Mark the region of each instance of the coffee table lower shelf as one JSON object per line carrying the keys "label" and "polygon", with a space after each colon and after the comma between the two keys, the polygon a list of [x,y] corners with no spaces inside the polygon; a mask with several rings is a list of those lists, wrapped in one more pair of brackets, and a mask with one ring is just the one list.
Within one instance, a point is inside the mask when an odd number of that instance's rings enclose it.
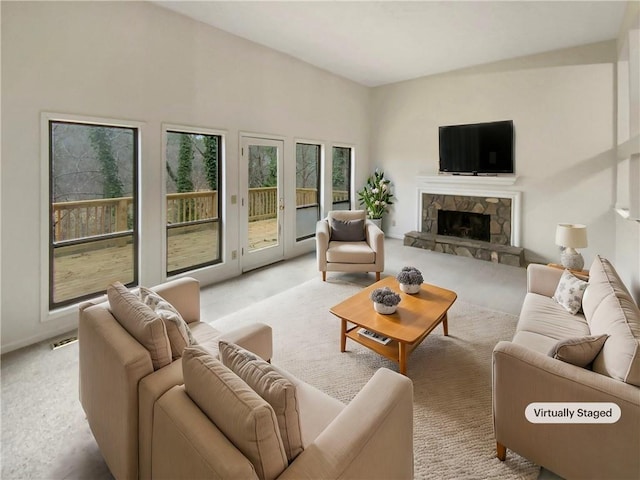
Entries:
{"label": "coffee table lower shelf", "polygon": [[388,344],[382,344],[357,333],[362,327],[357,325],[347,329],[345,324],[345,333],[342,339],[341,352],[345,352],[346,348],[346,339],[349,338],[354,341],[379,354],[386,358],[399,364],[399,370],[401,374],[406,375],[407,365],[407,357],[422,341],[427,334],[422,337],[412,344],[403,343],[392,339]]}

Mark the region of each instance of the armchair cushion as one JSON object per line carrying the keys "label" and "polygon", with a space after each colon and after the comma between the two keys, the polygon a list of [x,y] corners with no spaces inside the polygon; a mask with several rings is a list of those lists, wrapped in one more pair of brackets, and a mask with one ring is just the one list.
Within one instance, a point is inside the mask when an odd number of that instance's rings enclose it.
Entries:
{"label": "armchair cushion", "polygon": [[365,223],[364,219],[343,220],[331,217],[330,221],[331,231],[331,241],[352,242],[358,242],[365,241],[365,231],[364,227]]}
{"label": "armchair cushion", "polygon": [[366,242],[338,242],[330,241],[328,250],[326,252],[326,258],[328,262],[333,263],[369,264],[375,263],[376,257],[375,253]]}
{"label": "armchair cushion", "polygon": [[276,416],[271,406],[255,392],[241,379],[203,348],[196,346],[184,349],[182,361],[184,382],[186,392],[205,414],[219,429],[247,458],[254,466],[258,477],[262,480],[273,480],[283,472],[288,465],[287,459],[279,433]]}
{"label": "armchair cushion", "polygon": [[154,369],[155,371],[171,363],[172,359],[171,348],[165,325],[161,318],[154,313],[152,309],[143,303],[136,295],[131,292],[120,282],[116,282],[108,287],[107,294],[113,315],[123,328],[149,351]]}
{"label": "armchair cushion", "polygon": [[277,418],[280,434],[287,457],[290,463],[303,449],[296,386],[279,372],[271,365],[250,352],[232,343],[220,341],[219,346],[220,357],[223,364],[229,368],[242,379],[257,393],[273,407]]}
{"label": "armchair cushion", "polygon": [[172,360],[180,358],[185,347],[195,344],[196,342],[187,324],[178,311],[168,302],[158,294],[144,287],[140,287],[139,295],[142,302],[149,307],[161,318],[165,325],[170,345],[171,346]]}

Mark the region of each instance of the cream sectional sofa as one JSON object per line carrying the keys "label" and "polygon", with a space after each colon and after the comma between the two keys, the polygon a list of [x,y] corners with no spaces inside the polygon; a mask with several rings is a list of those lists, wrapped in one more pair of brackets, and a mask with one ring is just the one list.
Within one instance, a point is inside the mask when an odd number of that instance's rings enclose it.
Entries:
{"label": "cream sectional sofa", "polygon": [[[80,400],[90,427],[108,467],[116,479],[151,479],[151,439],[153,428],[152,420],[155,404],[160,397],[174,386],[183,384],[182,363],[181,358],[173,359],[170,351],[156,351],[152,353],[121,325],[114,315],[109,300],[101,299],[81,305],[79,323],[79,350]],[[218,331],[200,319],[200,283],[192,278],[182,278],[167,282],[152,289],[169,302],[181,314],[197,343],[215,352],[221,339],[239,344],[268,360],[272,355],[272,335],[270,326],[257,324],[224,333]],[[143,334],[150,334],[156,343],[165,347],[169,345],[167,333],[157,332],[146,322]],[[120,305],[119,310],[128,307]]]}
{"label": "cream sectional sofa", "polygon": [[[385,369],[378,370],[348,406],[268,363],[272,355],[272,332],[269,326],[258,323],[228,332],[220,332],[200,320],[200,284],[192,278],[181,278],[153,288],[130,291],[120,285],[110,286],[108,298],[86,303],[80,307],[79,336],[80,399],[92,432],[111,472],[116,479],[205,479],[367,478],[410,479],[413,474],[413,384],[407,377]],[[218,360],[223,345],[241,352],[256,369],[253,378],[240,377]],[[285,389],[288,395],[271,406],[257,392],[272,400],[273,393]],[[287,421],[287,430],[280,429],[284,417]],[[174,322],[176,311],[184,321]]]}
{"label": "cream sectional sofa", "polygon": [[[534,264],[528,266],[528,292],[525,298],[514,338],[497,344],[493,354],[493,405],[494,427],[499,459],[504,460],[507,448],[567,479],[613,479],[640,478],[640,311],[611,264],[605,259],[597,257],[590,268],[588,283],[582,299],[582,311],[573,315],[552,298],[563,273],[560,269]],[[620,407],[621,417],[617,422],[606,424],[530,423],[525,416],[525,407],[535,402],[610,402]],[[594,360],[584,368],[550,356],[564,340],[604,335],[608,337]]]}

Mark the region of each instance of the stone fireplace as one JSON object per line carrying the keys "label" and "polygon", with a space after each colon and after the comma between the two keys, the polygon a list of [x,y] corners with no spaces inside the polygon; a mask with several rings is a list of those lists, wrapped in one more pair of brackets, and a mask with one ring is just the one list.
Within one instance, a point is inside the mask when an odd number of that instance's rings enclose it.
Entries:
{"label": "stone fireplace", "polygon": [[[463,185],[442,185],[443,180],[438,175],[436,185],[431,184],[434,177],[424,177],[418,191],[419,199],[419,231],[405,233],[405,245],[413,246],[451,254],[461,255],[494,262],[520,266],[524,266],[524,249],[519,246],[519,214],[520,192],[508,190],[482,190],[467,187],[467,182],[477,186],[479,181],[487,181],[487,179],[475,179],[463,180],[455,178],[449,182]],[[488,181],[496,182],[496,178]]]}

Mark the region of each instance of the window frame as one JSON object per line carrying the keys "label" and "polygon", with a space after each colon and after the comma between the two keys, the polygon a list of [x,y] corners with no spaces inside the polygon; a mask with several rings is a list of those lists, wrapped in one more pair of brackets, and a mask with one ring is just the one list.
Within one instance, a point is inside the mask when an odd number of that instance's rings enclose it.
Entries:
{"label": "window frame", "polygon": [[[226,217],[224,196],[225,188],[225,177],[226,141],[227,131],[203,127],[198,127],[176,124],[162,123],[162,158],[163,162],[162,191],[163,198],[161,211],[164,235],[162,250],[162,264],[164,279],[177,278],[196,271],[218,266],[224,263],[225,247],[225,236]],[[167,222],[167,172],[166,168],[167,156],[167,142],[169,133],[181,133],[191,135],[202,135],[215,136],[219,138],[218,153],[218,189],[217,198],[218,218],[213,221],[218,223],[218,234],[219,256],[214,261],[201,263],[168,272],[168,238],[169,228]]]}
{"label": "window frame", "polygon": [[[331,194],[329,200],[330,210],[334,210],[334,205],[348,202],[348,206],[347,210],[350,210],[354,208],[354,198],[355,158],[355,147],[350,144],[334,143],[331,147],[331,172],[330,176]],[[349,196],[347,201],[333,202],[333,194],[334,190],[333,179],[333,171],[334,163],[333,156],[335,148],[349,149],[349,170],[347,191]]]}
{"label": "window frame", "polygon": [[[51,125],[55,123],[60,123],[128,129],[133,130],[133,145],[135,157],[134,161],[132,182],[133,188],[133,224],[130,233],[117,233],[113,235],[105,235],[104,238],[110,238],[131,235],[133,243],[133,280],[126,285],[133,286],[138,285],[140,276],[140,204],[141,200],[140,183],[140,173],[142,152],[141,148],[144,123],[140,122],[109,118],[51,112],[41,112],[41,176],[40,189],[42,193],[40,201],[41,209],[41,231],[46,234],[41,235],[41,263],[43,271],[40,277],[41,285],[41,321],[44,322],[58,318],[72,311],[76,310],[78,305],[87,300],[98,297],[106,292],[106,290],[84,294],[61,302],[53,302],[53,273],[54,233],[52,220],[53,206],[52,198],[53,188],[53,178],[51,174],[53,165],[53,149]],[[65,245],[76,243],[85,243],[85,241],[71,241]]]}
{"label": "window frame", "polygon": [[[323,172],[325,148],[324,144],[318,141],[305,140],[301,139],[297,139],[294,143],[294,147],[296,167],[295,175],[296,175],[295,197],[297,200],[297,146],[302,145],[317,146],[318,150],[316,183],[317,193],[317,212],[318,220],[322,219],[323,211],[323,199],[324,195],[323,190]],[[315,238],[315,230],[313,233],[299,237],[296,235],[295,239],[296,243],[302,242],[306,240]],[[297,224],[297,215],[298,207],[296,202],[296,214],[295,219]]]}

